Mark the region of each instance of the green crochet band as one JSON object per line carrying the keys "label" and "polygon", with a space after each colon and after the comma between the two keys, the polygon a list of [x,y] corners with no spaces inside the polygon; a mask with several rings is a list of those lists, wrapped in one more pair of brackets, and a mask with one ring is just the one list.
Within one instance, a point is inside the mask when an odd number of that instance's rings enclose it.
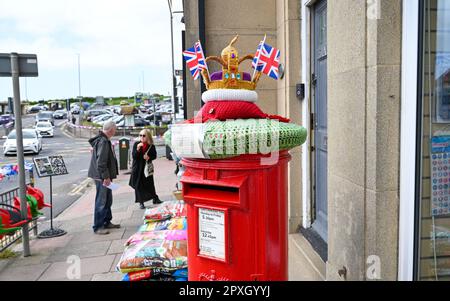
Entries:
{"label": "green crochet band", "polygon": [[[247,119],[245,120],[211,121],[203,124],[202,132],[203,138],[203,142],[202,146],[203,152],[209,159],[220,159],[234,157],[245,154],[266,154],[277,151],[289,150],[305,143],[307,136],[307,131],[304,127],[290,123],[283,123],[276,120],[268,119]],[[172,148],[172,130],[169,129],[164,135],[165,143]],[[185,131],[189,131],[190,126],[193,128],[199,124],[185,124],[183,125]]]}

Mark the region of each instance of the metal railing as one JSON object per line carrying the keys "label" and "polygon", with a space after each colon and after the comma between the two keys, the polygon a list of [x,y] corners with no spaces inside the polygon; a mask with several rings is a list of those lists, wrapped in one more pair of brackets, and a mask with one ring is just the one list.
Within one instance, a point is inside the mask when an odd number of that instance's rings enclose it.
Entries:
{"label": "metal railing", "polygon": [[[7,206],[13,206],[14,197],[18,196],[19,192],[19,187],[5,192],[0,194],[0,208],[10,210],[11,208]],[[0,238],[0,252],[2,252],[12,245],[20,239],[21,239],[22,235],[23,227],[21,230],[14,232],[10,234],[5,234],[3,238]],[[34,231],[33,233],[36,237],[38,234],[38,219],[34,217],[28,224],[29,229]],[[34,186],[34,177],[32,169],[29,173],[29,181],[27,181],[27,185]]]}

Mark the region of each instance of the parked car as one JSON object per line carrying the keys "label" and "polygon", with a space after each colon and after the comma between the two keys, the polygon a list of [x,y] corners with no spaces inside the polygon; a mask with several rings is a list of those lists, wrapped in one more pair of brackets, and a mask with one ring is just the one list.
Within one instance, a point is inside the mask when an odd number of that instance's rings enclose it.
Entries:
{"label": "parked car", "polygon": [[9,114],[5,114],[0,116],[0,125],[6,125],[12,123],[13,127],[14,125],[15,120],[13,115]]}
{"label": "parked car", "polygon": [[146,120],[150,122],[153,122],[155,119],[156,116],[156,121],[161,121],[162,119],[162,113],[160,112],[155,112],[157,113],[153,113],[146,116],[145,119]]}
{"label": "parked car", "polygon": [[38,122],[35,127],[35,130],[43,137],[52,137],[54,136],[54,132],[53,127],[51,123],[47,121],[42,121],[44,122]]}
{"label": "parked car", "polygon": [[106,114],[105,115],[101,115],[97,117],[95,117],[92,121],[92,122],[97,124],[102,125],[107,121],[113,118],[116,115],[112,115]]}
{"label": "parked car", "polygon": [[135,117],[134,122],[136,127],[142,127],[150,125],[150,122],[149,122],[140,116],[139,115],[135,115]]}
{"label": "parked car", "polygon": [[[42,149],[42,141],[41,137],[36,130],[32,129],[23,129],[23,141],[24,153],[28,153],[39,154]],[[6,137],[6,141],[3,145],[3,155],[17,154],[16,133],[15,129]]]}
{"label": "parked car", "polygon": [[42,107],[40,106],[33,106],[28,109],[28,113],[32,114],[33,113],[37,113],[41,111],[42,109]]}
{"label": "parked car", "polygon": [[125,123],[125,119],[123,115],[118,115],[120,116],[113,117],[113,119],[112,119],[116,124],[117,127],[123,127]]}
{"label": "parked car", "polygon": [[49,121],[53,126],[54,124],[54,120],[53,113],[49,111],[41,111],[43,112],[39,112],[36,116],[36,125],[39,122],[45,121]]}
{"label": "parked car", "polygon": [[81,114],[80,113],[80,106],[77,104],[72,104],[71,107],[71,113],[75,115]]}
{"label": "parked car", "polygon": [[68,115],[66,110],[58,110],[53,113],[53,118],[56,119],[67,119],[67,115]]}
{"label": "parked car", "polygon": [[99,116],[104,114],[108,114],[108,111],[104,110],[90,110],[86,112],[87,120],[88,121],[92,121],[93,117]]}

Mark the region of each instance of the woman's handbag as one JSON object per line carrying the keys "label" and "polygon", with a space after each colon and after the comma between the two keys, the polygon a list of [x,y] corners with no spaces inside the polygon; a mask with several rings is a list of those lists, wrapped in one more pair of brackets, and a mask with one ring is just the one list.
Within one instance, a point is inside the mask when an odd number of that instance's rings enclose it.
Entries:
{"label": "woman's handbag", "polygon": [[[144,169],[144,174],[146,178],[153,175],[154,173],[154,166],[151,160],[147,160]],[[149,149],[146,153],[148,156],[148,152],[150,149],[149,147]]]}

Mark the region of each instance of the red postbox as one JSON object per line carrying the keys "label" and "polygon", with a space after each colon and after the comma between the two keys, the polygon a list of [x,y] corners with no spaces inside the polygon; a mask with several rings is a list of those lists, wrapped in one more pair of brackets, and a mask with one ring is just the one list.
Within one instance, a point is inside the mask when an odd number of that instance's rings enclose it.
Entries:
{"label": "red postbox", "polygon": [[288,240],[287,236],[288,222],[287,195],[288,163],[291,157],[287,151],[283,151],[276,162],[266,166],[267,161],[262,161],[263,155],[244,155],[239,157],[223,160],[183,159],[182,164],[187,168],[181,180],[183,184],[183,196],[188,208],[188,243],[189,281],[206,281],[210,280],[227,281],[288,281]]}

